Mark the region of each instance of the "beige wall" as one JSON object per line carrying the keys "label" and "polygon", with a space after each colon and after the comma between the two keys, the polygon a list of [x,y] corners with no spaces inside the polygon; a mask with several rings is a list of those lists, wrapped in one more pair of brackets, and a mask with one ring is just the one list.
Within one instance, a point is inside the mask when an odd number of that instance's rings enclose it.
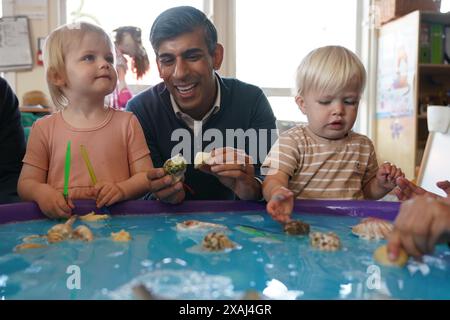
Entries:
{"label": "beige wall", "polygon": [[[10,74],[8,76],[15,85],[15,92],[21,104],[22,100],[22,97],[25,92],[33,90],[40,90],[46,92],[46,93],[50,99],[46,83],[43,66],[36,65],[37,39],[40,37],[46,37],[50,31],[58,25],[60,8],[59,9],[60,1],[58,0],[48,0],[47,18],[43,19],[30,19],[30,28],[31,42],[33,54],[34,65],[32,70],[28,71],[22,71]],[[8,1],[8,6],[11,6],[3,14],[19,15],[24,13],[14,8],[14,1]]]}

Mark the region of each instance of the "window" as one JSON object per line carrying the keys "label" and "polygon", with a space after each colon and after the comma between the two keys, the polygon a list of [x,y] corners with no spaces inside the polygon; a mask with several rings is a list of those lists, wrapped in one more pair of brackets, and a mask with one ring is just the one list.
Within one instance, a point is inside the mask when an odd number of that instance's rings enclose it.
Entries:
{"label": "window", "polygon": [[297,67],[304,56],[316,47],[327,45],[342,45],[355,52],[357,41],[357,0],[336,1],[332,0],[299,1],[285,0],[236,0],[236,65],[236,76],[241,80],[263,87],[265,92],[269,99],[277,119],[284,120],[306,121],[306,117],[300,111],[294,101],[295,73]]}
{"label": "window", "polygon": [[440,10],[443,14],[444,13],[450,12],[450,0],[442,0],[441,2],[441,6]]}
{"label": "window", "polygon": [[203,0],[155,0],[151,1],[133,0],[111,0],[107,1],[89,0],[66,0],[66,19],[67,23],[79,21],[85,21],[95,23],[101,26],[108,32],[113,33],[113,30],[121,26],[135,26],[141,28],[142,32],[142,42],[147,52],[150,62],[150,70],[142,79],[137,80],[131,72],[127,73],[126,80],[129,85],[151,85],[161,82],[155,62],[155,56],[149,40],[150,29],[153,22],[158,15],[165,10],[171,7],[182,5],[189,5],[201,9],[204,7]]}

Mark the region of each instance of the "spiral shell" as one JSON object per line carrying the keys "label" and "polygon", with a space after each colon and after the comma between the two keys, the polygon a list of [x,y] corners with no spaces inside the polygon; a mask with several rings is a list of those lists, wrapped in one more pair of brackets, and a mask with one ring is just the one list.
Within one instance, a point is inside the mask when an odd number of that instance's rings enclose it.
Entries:
{"label": "spiral shell", "polygon": [[92,231],[86,226],[82,225],[80,226],[79,226],[73,231],[72,236],[75,239],[77,239],[89,242],[93,240],[94,238]]}
{"label": "spiral shell", "polygon": [[209,251],[221,251],[227,249],[231,249],[235,248],[235,244],[225,235],[226,234],[213,232],[206,235],[203,240],[202,245],[203,248]]}
{"label": "spiral shell", "polygon": [[66,237],[62,234],[58,232],[49,232],[47,236],[47,239],[49,243],[54,243],[61,242],[69,238],[67,237]]}
{"label": "spiral shell", "polygon": [[70,238],[72,234],[72,226],[78,216],[74,215],[67,221],[63,224],[58,224],[54,226],[50,229],[48,230],[47,237],[49,243],[53,243],[63,241]]}
{"label": "spiral shell", "polygon": [[292,220],[284,225],[284,232],[290,235],[308,235],[310,231],[310,225],[299,220]]}
{"label": "spiral shell", "polygon": [[318,232],[314,232],[310,234],[310,240],[312,247],[316,248],[322,251],[336,251],[340,249],[341,245],[341,243],[339,238],[336,233],[330,232],[326,233]]}

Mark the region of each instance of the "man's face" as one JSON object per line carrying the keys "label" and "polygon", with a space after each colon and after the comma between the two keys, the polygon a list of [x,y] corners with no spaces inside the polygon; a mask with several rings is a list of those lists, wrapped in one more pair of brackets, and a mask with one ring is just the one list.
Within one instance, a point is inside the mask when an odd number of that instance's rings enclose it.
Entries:
{"label": "man's face", "polygon": [[169,91],[183,112],[188,114],[195,119],[201,119],[213,106],[217,91],[216,84],[216,80],[214,71],[220,68],[223,57],[223,50],[222,46],[218,44],[213,56],[209,53],[206,43],[203,29],[199,28],[190,33],[181,34],[180,36],[162,42],[157,53],[157,63],[160,76],[164,81]]}

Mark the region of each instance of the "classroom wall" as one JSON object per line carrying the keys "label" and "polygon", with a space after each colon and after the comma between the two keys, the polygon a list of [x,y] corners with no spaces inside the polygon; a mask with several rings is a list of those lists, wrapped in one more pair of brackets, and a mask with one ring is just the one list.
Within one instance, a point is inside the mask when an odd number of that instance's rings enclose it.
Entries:
{"label": "classroom wall", "polygon": [[[30,19],[30,32],[34,63],[33,69],[29,71],[21,71],[8,75],[10,79],[12,78],[15,88],[15,92],[21,104],[22,102],[22,97],[25,92],[33,90],[40,90],[45,92],[48,96],[50,98],[46,84],[43,66],[36,65],[37,39],[40,37],[45,37],[48,35],[49,31],[57,27],[60,13],[59,0],[48,0],[47,17],[40,19]],[[3,2],[4,8],[4,15],[18,15],[25,14],[16,6],[14,1]]]}

